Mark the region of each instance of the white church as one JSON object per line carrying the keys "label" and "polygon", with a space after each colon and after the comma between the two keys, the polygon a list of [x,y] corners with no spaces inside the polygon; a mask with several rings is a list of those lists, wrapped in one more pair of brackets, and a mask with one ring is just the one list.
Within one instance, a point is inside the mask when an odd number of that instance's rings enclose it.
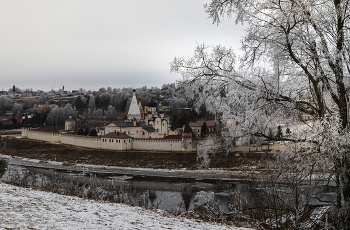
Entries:
{"label": "white church", "polygon": [[116,132],[125,133],[130,136],[134,138],[163,138],[169,134],[169,117],[165,117],[163,111],[157,111],[157,103],[152,99],[145,107],[143,110],[141,103],[137,101],[136,90],[133,90],[133,95],[128,112],[126,121],[116,122],[111,123],[107,125],[103,129],[99,131],[99,134],[102,135],[112,132]]}

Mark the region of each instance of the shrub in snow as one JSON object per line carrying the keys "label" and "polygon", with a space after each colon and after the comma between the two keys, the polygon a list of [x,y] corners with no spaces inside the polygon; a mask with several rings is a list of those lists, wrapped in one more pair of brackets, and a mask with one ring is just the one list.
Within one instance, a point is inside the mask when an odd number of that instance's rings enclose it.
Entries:
{"label": "shrub in snow", "polygon": [[195,208],[193,210],[193,214],[197,217],[210,221],[216,221],[223,220],[224,216],[219,207],[213,200],[212,194],[203,191],[197,193],[193,201],[194,203]]}

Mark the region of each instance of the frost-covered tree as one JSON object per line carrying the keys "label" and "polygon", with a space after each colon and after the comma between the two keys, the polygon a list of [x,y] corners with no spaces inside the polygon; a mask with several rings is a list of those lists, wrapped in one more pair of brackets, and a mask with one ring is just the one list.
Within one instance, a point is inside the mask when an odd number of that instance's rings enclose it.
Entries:
{"label": "frost-covered tree", "polygon": [[76,97],[73,103],[77,109],[77,110],[81,111],[85,109],[86,107],[86,101],[85,97],[79,95],[77,98]]}
{"label": "frost-covered tree", "polygon": [[115,106],[110,105],[109,104],[108,109],[109,110],[105,111],[105,114],[110,121],[111,119],[111,121],[116,118],[116,111],[114,107]]}
{"label": "frost-covered tree", "polygon": [[20,117],[20,115],[23,110],[23,104],[19,103],[14,103],[13,108],[12,106],[12,111],[14,116],[18,116],[18,113]]}
{"label": "frost-covered tree", "polygon": [[[95,98],[94,95],[91,94],[89,99],[88,106],[89,110],[92,111],[96,108],[95,102]],[[89,115],[91,115],[90,113]]]}
{"label": "frost-covered tree", "polygon": [[77,115],[76,108],[71,106],[70,104],[66,104],[64,107],[60,107],[56,105],[53,107],[47,116],[46,121],[47,124],[51,126],[59,127],[64,125],[65,120],[66,120],[71,116],[75,119]]}
{"label": "frost-covered tree", "polygon": [[104,94],[101,95],[96,97],[95,99],[95,103],[97,108],[100,108],[104,110],[107,110],[110,103],[110,100],[111,98],[109,94],[104,93]]}
{"label": "frost-covered tree", "polygon": [[5,95],[1,95],[0,98],[0,110],[2,113],[6,113],[7,110],[11,109],[12,103],[10,99],[6,96]]}
{"label": "frost-covered tree", "polygon": [[[242,41],[244,54],[240,59],[241,64],[232,49],[220,45],[211,47],[201,44],[195,49],[192,59],[175,58],[171,65],[171,70],[182,74],[183,78],[181,84],[187,97],[196,101],[197,107],[204,103],[207,109],[224,122],[228,131],[224,135],[227,146],[239,139],[253,135],[269,139],[269,130],[282,122],[288,125],[291,131],[290,135],[283,136],[278,140],[293,143],[300,143],[297,147],[304,146],[306,150],[318,154],[323,160],[333,162],[329,169],[334,174],[337,187],[337,208],[347,208],[350,201],[350,145],[347,95],[349,87],[350,73],[350,58],[349,1],[333,0],[302,0],[298,1],[286,0],[213,0],[204,8],[214,23],[220,24],[223,17],[236,17],[236,21],[245,25],[246,34]],[[312,117],[309,121],[305,122],[304,116]]]}
{"label": "frost-covered tree", "polygon": [[36,105],[35,103],[31,109],[28,109],[28,113],[32,114],[37,113],[38,109],[37,103]]}
{"label": "frost-covered tree", "polygon": [[92,117],[102,117],[103,115],[103,110],[101,109],[94,109],[92,113]]}
{"label": "frost-covered tree", "polygon": [[60,123],[60,119],[62,110],[60,110],[59,106],[55,105],[48,114],[46,120],[46,124],[49,124],[47,125],[58,127]]}
{"label": "frost-covered tree", "polygon": [[126,108],[127,101],[130,96],[131,95],[127,95],[123,92],[117,92],[116,94],[112,96],[110,103],[111,105],[115,107],[115,109],[119,112],[125,111],[125,106]]}
{"label": "frost-covered tree", "polygon": [[102,93],[106,93],[107,92],[106,88],[103,87],[99,89],[99,92]]}
{"label": "frost-covered tree", "polygon": [[51,99],[50,95],[47,93],[42,93],[39,100],[39,103],[44,104],[50,101]]}
{"label": "frost-covered tree", "polygon": [[69,116],[73,116],[71,117],[76,118],[77,114],[76,109],[76,107],[72,107],[71,104],[67,103],[69,104],[67,104],[63,107],[62,108],[63,112],[62,110],[63,114],[63,119],[65,120],[69,118]]}
{"label": "frost-covered tree", "polygon": [[[8,165],[8,160],[3,158],[0,158],[0,177],[4,175],[3,174],[6,172]],[[6,145],[6,139],[2,136],[0,136],[0,153],[3,150]]]}
{"label": "frost-covered tree", "polygon": [[216,151],[219,146],[220,140],[215,136],[211,136],[199,142],[197,149],[197,160],[199,163],[199,167],[202,168],[208,168],[210,164],[211,160],[212,157],[215,156]]}
{"label": "frost-covered tree", "polygon": [[188,103],[185,98],[175,98],[174,100],[170,102],[169,107],[169,109],[173,112],[174,112],[179,109],[184,109],[188,107]]}

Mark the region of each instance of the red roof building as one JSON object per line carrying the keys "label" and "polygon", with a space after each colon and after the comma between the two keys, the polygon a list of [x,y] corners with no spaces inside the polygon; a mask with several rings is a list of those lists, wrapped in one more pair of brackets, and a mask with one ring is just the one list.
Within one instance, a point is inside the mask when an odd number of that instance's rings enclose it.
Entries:
{"label": "red roof building", "polygon": [[191,128],[196,138],[200,138],[201,136],[201,130],[204,123],[205,122],[207,126],[208,130],[208,133],[210,133],[214,132],[215,128],[216,121],[214,120],[198,120],[200,121],[192,122],[189,125]]}

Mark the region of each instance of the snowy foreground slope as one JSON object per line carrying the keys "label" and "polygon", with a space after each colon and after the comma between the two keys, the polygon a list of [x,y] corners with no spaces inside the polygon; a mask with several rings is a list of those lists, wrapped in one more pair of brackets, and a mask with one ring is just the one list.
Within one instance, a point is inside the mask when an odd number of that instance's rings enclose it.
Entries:
{"label": "snowy foreground slope", "polygon": [[162,216],[163,211],[154,212],[136,207],[131,207],[126,205],[120,204],[105,203],[67,196],[8,185],[0,182],[0,229],[62,229],[176,229],[180,230],[187,229],[206,229],[210,230],[221,229],[244,229],[217,225],[182,218],[171,218]]}

